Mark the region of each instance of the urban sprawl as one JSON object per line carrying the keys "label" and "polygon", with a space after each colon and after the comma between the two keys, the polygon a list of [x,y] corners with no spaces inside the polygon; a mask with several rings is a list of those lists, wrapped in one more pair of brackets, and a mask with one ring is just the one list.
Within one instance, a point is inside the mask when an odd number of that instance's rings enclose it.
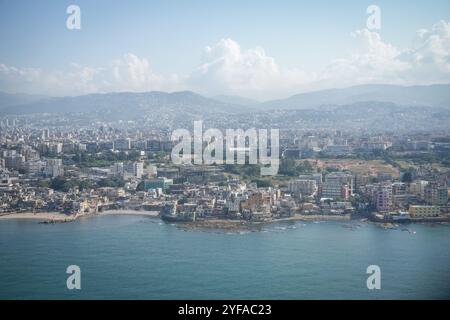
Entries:
{"label": "urban sprawl", "polygon": [[171,152],[176,142],[171,140],[170,128],[144,129],[131,122],[116,126],[112,123],[97,121],[80,125],[59,125],[61,119],[49,117],[18,116],[2,118],[0,125],[0,215],[48,212],[58,213],[69,221],[81,216],[116,210],[131,210],[151,212],[167,221],[201,223],[212,221],[235,221],[252,223],[300,219],[350,219],[357,216],[384,223],[406,221],[431,222],[449,221],[450,216],[448,202],[450,136],[440,133],[385,133],[316,129],[307,130],[293,129],[280,129],[280,163],[277,176],[260,176],[260,164],[241,164],[199,165],[191,163],[175,165],[171,159]]}

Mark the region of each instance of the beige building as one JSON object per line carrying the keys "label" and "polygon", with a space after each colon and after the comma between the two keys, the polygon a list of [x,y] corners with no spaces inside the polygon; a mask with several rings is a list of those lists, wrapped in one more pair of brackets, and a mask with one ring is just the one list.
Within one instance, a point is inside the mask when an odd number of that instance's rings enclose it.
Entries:
{"label": "beige building", "polygon": [[305,197],[313,195],[317,192],[317,188],[318,189],[316,180],[308,179],[296,179],[298,180],[293,180],[289,181],[288,186],[288,191],[293,193],[296,194],[301,194],[301,196]]}
{"label": "beige building", "polygon": [[411,217],[428,217],[439,216],[440,214],[440,207],[438,206],[431,206],[417,205],[413,205],[409,207],[409,213]]}

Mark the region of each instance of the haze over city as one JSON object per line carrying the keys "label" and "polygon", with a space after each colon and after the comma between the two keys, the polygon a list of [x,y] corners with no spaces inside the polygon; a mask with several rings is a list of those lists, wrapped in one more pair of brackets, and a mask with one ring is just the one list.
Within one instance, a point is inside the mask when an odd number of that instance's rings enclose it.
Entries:
{"label": "haze over city", "polygon": [[[405,299],[450,299],[450,22],[450,1],[317,1],[97,0],[62,1],[0,0],[0,300],[40,299],[155,299],[145,311],[147,315],[161,307],[163,313],[181,316],[269,316],[288,309],[292,314],[305,311],[295,300],[322,299]],[[207,300],[239,299],[244,301],[219,303]],[[169,304],[157,304],[162,299],[174,300]],[[280,307],[277,300],[291,300]]]}

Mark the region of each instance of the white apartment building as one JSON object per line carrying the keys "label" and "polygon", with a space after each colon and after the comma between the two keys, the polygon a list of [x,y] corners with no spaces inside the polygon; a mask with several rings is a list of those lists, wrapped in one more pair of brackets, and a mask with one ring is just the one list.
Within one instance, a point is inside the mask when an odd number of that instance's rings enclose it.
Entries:
{"label": "white apartment building", "polygon": [[315,195],[318,189],[317,182],[316,180],[308,179],[296,179],[298,180],[293,180],[289,181],[288,186],[288,191],[296,195],[299,194],[304,197]]}
{"label": "white apartment building", "polygon": [[354,192],[354,179],[352,174],[343,172],[334,172],[326,175],[324,183],[322,185],[322,197],[328,198],[332,198],[334,199],[342,197],[342,188],[346,185],[348,189],[351,196]]}

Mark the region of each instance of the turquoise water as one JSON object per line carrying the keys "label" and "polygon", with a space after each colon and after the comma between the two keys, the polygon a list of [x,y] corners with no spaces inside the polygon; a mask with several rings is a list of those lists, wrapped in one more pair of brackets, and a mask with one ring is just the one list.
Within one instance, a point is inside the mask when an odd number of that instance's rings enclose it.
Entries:
{"label": "turquoise water", "polygon": [[[105,216],[86,218],[70,223],[45,225],[32,221],[14,220],[0,221],[0,298],[5,299],[83,299],[311,299],[415,299],[450,299],[450,227],[446,225],[407,225],[415,233],[400,230],[385,230],[371,224],[363,223],[352,229],[344,227],[348,223],[330,222],[315,223],[309,222],[281,223],[269,225],[257,232],[226,233],[222,232],[186,231],[154,218],[134,216]],[[81,290],[67,290],[66,285],[66,267],[74,264],[81,267]],[[381,290],[368,290],[366,286],[366,267],[373,264],[381,267]]]}

